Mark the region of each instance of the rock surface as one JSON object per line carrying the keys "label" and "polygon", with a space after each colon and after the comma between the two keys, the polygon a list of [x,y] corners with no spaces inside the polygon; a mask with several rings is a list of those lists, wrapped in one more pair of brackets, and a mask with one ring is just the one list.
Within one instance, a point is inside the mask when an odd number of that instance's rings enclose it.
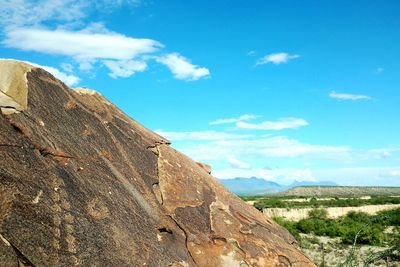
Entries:
{"label": "rock surface", "polygon": [[[122,112],[100,95],[84,89],[74,91],[43,70],[16,61],[0,61],[1,93],[9,97],[9,103],[0,102],[3,111],[0,115],[0,266],[274,266],[315,266],[312,262],[296,249],[294,239],[288,232],[230,193],[201,166],[186,156],[168,146],[168,140],[148,130]],[[23,103],[25,93],[28,102]],[[21,113],[7,112],[12,109]],[[19,105],[9,105],[13,101]]]}

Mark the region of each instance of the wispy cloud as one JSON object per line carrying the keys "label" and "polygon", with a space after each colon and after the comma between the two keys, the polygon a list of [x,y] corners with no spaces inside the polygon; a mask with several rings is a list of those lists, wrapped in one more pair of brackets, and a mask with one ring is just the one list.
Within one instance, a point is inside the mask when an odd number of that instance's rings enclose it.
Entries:
{"label": "wispy cloud", "polygon": [[238,117],[232,118],[223,118],[217,119],[209,123],[211,125],[217,125],[222,124],[233,123],[242,121],[246,121],[254,119],[260,117],[252,114],[245,114]]}
{"label": "wispy cloud", "polygon": [[109,75],[113,78],[124,77],[128,77],[132,76],[135,72],[142,72],[146,70],[147,69],[147,65],[145,61],[137,60],[122,60],[118,61],[106,60],[103,63],[108,67],[110,71]]}
{"label": "wispy cloud", "polygon": [[389,173],[389,175],[393,177],[397,177],[400,178],[400,169],[394,169],[396,170],[391,170]]}
{"label": "wispy cloud", "polygon": [[[54,67],[49,66],[41,65],[31,62],[27,61],[22,61],[24,62],[31,65],[35,67],[41,68],[52,74],[55,77],[63,82],[67,85],[70,86],[74,86],[78,84],[80,80],[80,78],[74,75],[70,74],[68,74]],[[14,60],[16,59],[12,59],[0,58],[0,60]]]}
{"label": "wispy cloud", "polygon": [[254,56],[258,53],[256,51],[252,50],[248,52],[247,55],[250,56]]}
{"label": "wispy cloud", "polygon": [[275,53],[267,55],[261,58],[257,61],[256,65],[261,65],[271,63],[276,65],[286,63],[290,61],[288,60],[299,58],[300,56],[301,55],[294,54],[292,55],[287,53],[281,52],[283,53]]}
{"label": "wispy cloud", "polygon": [[301,127],[306,126],[309,124],[306,120],[299,118],[283,118],[276,121],[266,121],[259,123],[252,123],[244,122],[240,121],[235,124],[239,128],[253,130],[276,130],[291,129],[295,129]]}
{"label": "wispy cloud", "polygon": [[235,169],[251,169],[251,165],[238,159],[234,157],[229,157],[227,160],[227,161],[232,168]]}
{"label": "wispy cloud", "polygon": [[56,0],[0,0],[0,24],[2,24],[8,28],[26,26],[39,26],[45,22],[60,22],[65,23],[80,22],[87,17],[91,12],[94,9],[101,12],[109,11],[122,6],[130,6],[135,7],[139,5],[141,1],[139,0],[62,0],[64,1]]}
{"label": "wispy cloud", "polygon": [[250,138],[254,135],[244,134],[238,134],[230,133],[215,131],[204,131],[182,132],[178,132],[166,131],[159,129],[154,131],[164,137],[172,141],[182,141],[186,140],[197,141],[205,141],[228,140],[232,140]]}
{"label": "wispy cloud", "polygon": [[236,138],[240,140],[225,138],[216,139],[212,140],[212,135],[202,140],[207,140],[210,142],[200,143],[193,142],[188,146],[186,146],[179,148],[185,153],[197,160],[224,160],[227,155],[237,158],[264,158],[289,158],[307,155],[317,155],[321,158],[330,156],[338,153],[342,154],[348,152],[349,148],[342,146],[332,146],[308,144],[283,136],[258,137],[250,138]]}
{"label": "wispy cloud", "polygon": [[172,53],[161,57],[156,57],[156,61],[167,66],[174,75],[175,78],[181,80],[197,80],[201,78],[209,76],[211,74],[207,68],[202,67],[192,64],[189,60],[182,56],[177,53]]}
{"label": "wispy cloud", "polygon": [[350,100],[354,101],[361,100],[371,100],[372,98],[372,97],[365,95],[350,94],[346,93],[337,93],[334,91],[333,91],[329,93],[329,97],[334,98],[332,99],[345,100]]}

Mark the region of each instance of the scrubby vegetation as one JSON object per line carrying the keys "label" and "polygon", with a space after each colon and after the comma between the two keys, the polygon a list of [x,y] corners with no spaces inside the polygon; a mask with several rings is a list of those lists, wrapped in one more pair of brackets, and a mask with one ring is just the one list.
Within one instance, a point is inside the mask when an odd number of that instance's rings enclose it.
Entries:
{"label": "scrubby vegetation", "polygon": [[[323,209],[315,209],[310,212],[308,218],[297,222],[289,221],[279,218],[272,218],[278,223],[290,231],[299,241],[302,248],[306,250],[322,250],[322,253],[329,253],[321,244],[317,237],[327,236],[338,242],[336,248],[349,246],[351,248],[348,255],[342,255],[339,266],[347,267],[360,266],[370,266],[379,262],[390,259],[391,262],[400,262],[400,208],[396,209],[384,211],[372,216],[361,212],[351,212],[337,219],[331,219],[327,218],[327,212]],[[357,257],[357,250],[365,246],[374,246],[384,248],[364,254],[362,258]],[[320,266],[328,266],[323,261]]]}
{"label": "scrubby vegetation", "polygon": [[351,197],[347,198],[318,198],[270,196],[265,197],[242,197],[246,201],[251,201],[254,206],[260,210],[271,208],[283,208],[289,210],[293,208],[312,208],[307,217],[296,222],[278,217],[273,218],[276,222],[290,231],[299,242],[302,250],[308,255],[320,266],[340,266],[344,267],[367,266],[396,266],[400,261],[400,208],[396,207],[381,211],[373,215],[362,212],[351,211],[340,217],[328,215],[331,207],[359,207],[371,205],[381,205],[400,204],[400,196],[374,196],[358,198]]}
{"label": "scrubby vegetation", "polygon": [[274,218],[275,221],[286,228],[296,237],[300,239],[300,233],[309,234],[313,234],[319,236],[340,237],[343,244],[352,244],[358,232],[357,241],[358,244],[364,244],[380,246],[389,244],[396,235],[392,233],[385,233],[385,229],[389,227],[393,227],[393,231],[397,231],[400,227],[400,209],[396,209],[379,212],[378,214],[373,216],[360,212],[351,212],[344,216],[334,219],[327,218],[326,210],[322,209],[315,209],[310,212],[308,218],[297,221],[299,222],[288,221],[281,218]]}
{"label": "scrubby vegetation", "polygon": [[321,207],[356,207],[368,205],[398,204],[400,204],[400,197],[382,196],[373,196],[369,199],[351,198],[344,198],[322,199],[313,198],[309,199],[303,199],[306,201],[290,201],[290,198],[274,197],[246,197],[242,198],[247,201],[255,201],[254,205],[257,209],[261,210],[265,208],[297,208],[312,207],[316,208]]}

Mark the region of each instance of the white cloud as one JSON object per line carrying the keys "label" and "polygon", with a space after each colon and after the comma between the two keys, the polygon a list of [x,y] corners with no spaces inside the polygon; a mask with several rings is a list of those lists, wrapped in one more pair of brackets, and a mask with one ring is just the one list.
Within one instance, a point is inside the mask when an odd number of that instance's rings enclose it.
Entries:
{"label": "white cloud", "polygon": [[58,55],[70,56],[79,61],[103,59],[128,60],[147,53],[151,53],[156,51],[163,45],[155,40],[147,39],[140,39],[132,38],[113,32],[101,33],[82,31],[77,32],[64,30],[53,30],[34,28],[18,28],[6,32],[6,39],[2,42],[6,46],[23,50]]}
{"label": "white cloud", "polygon": [[68,0],[61,1],[59,0],[40,0],[36,1],[22,0],[0,0],[0,23],[9,28],[28,25],[38,25],[43,22],[52,20],[66,22],[82,19],[87,16],[86,9],[90,5],[90,1]]}
{"label": "white cloud", "polygon": [[138,6],[141,4],[142,0],[102,0],[100,1],[96,0],[94,2],[97,8],[97,9],[102,10],[111,8],[115,8],[120,7],[125,5],[130,6],[134,6],[132,7]]}
{"label": "white cloud", "polygon": [[164,131],[160,129],[154,131],[156,132],[156,133],[172,141],[176,140],[179,141],[187,140],[196,141],[194,140],[200,141],[204,141],[227,140],[232,140],[239,139],[250,138],[254,135],[236,134],[232,134],[223,132],[213,131],[208,131],[186,132],[172,132]]}
{"label": "white cloud", "polygon": [[314,170],[314,175],[320,180],[329,180],[334,181],[341,185],[365,185],[390,186],[400,186],[400,179],[396,176],[391,174],[395,174],[399,169],[395,167],[353,167],[349,168],[338,168],[330,169]]}
{"label": "white cloud", "polygon": [[399,178],[400,172],[399,168],[387,167],[382,168],[378,167],[355,167],[351,168],[318,169],[315,170],[307,169],[285,168],[269,170],[257,168],[249,169],[238,169],[230,168],[219,170],[214,170],[213,175],[218,178],[222,179],[226,179],[238,177],[256,177],[274,181],[283,184],[291,184],[294,180],[319,181],[333,181],[340,185],[349,186],[353,185],[366,186],[400,186],[400,180]]}
{"label": "white cloud", "polygon": [[276,121],[266,121],[259,123],[254,123],[242,122],[240,121],[235,124],[239,128],[253,130],[277,130],[290,129],[294,129],[308,125],[308,123],[306,120],[298,118],[283,118]]}
{"label": "white cloud", "polygon": [[[184,57],[176,53],[157,57],[148,55],[154,53],[164,46],[156,40],[141,38],[134,38],[108,30],[102,23],[86,23],[87,19],[93,11],[102,12],[108,12],[122,6],[138,6],[142,0],[101,0],[97,1],[91,0],[37,0],[33,1],[25,0],[0,0],[0,24],[2,28],[4,39],[1,43],[10,48],[14,48],[29,52],[35,52],[60,56],[72,57],[81,71],[90,71],[96,66],[106,66],[110,71],[109,75],[114,78],[131,76],[136,72],[144,71],[147,67],[146,60],[155,59],[160,63],[168,66],[178,80],[197,80],[203,77],[209,76],[209,69],[192,64]],[[53,26],[50,30],[49,25]]]}
{"label": "white cloud", "polygon": [[231,167],[235,169],[251,169],[250,164],[247,163],[239,160],[233,157],[229,157],[227,160]]}
{"label": "white cloud", "polygon": [[72,67],[74,66],[68,63],[63,63],[59,65],[61,66],[60,67],[65,71],[69,73],[73,72],[74,67]]}
{"label": "white cloud", "polygon": [[318,180],[314,177],[312,170],[308,169],[300,169],[293,172],[292,176],[295,181],[312,181],[314,182]]}
{"label": "white cloud", "polygon": [[238,177],[242,177],[247,178],[253,177],[262,178],[262,179],[276,181],[277,179],[276,175],[272,172],[268,170],[256,168],[250,169],[225,168],[220,170],[214,170],[213,168],[213,171],[212,175],[219,179],[230,179]]}
{"label": "white cloud", "polygon": [[[187,146],[180,147],[180,150],[199,161],[210,160],[224,160],[227,154],[228,156],[238,158],[252,158],[256,159],[263,158],[293,158],[301,156],[311,156],[315,155],[319,158],[333,158],[339,154],[341,159],[345,153],[349,152],[349,148],[342,146],[328,146],[303,143],[294,139],[283,136],[273,136],[249,139],[251,138],[236,138],[237,140],[227,138],[211,139],[212,135],[207,139],[205,138],[201,140],[207,140],[210,142],[202,143],[193,143]],[[193,139],[185,139],[187,140],[194,140]]]}
{"label": "white cloud", "polygon": [[38,67],[43,69],[47,71],[57,78],[62,81],[67,85],[70,86],[74,86],[78,84],[80,80],[77,76],[70,74],[65,73],[53,67],[29,63],[31,64]]}
{"label": "white cloud", "polygon": [[160,57],[156,57],[156,61],[167,66],[174,75],[175,78],[181,80],[197,80],[201,78],[209,76],[210,74],[209,70],[206,68],[191,64],[186,58],[182,56],[177,53],[171,53]]}
{"label": "white cloud", "polygon": [[400,152],[400,147],[398,146],[388,146],[390,147],[380,148],[370,149],[366,151],[361,151],[359,152],[360,156],[360,159],[365,160],[373,159],[374,160],[378,160],[387,159]]}
{"label": "white cloud", "polygon": [[395,177],[399,177],[400,179],[400,169],[396,170],[391,170],[389,173],[389,175]]}
{"label": "white cloud", "polygon": [[250,51],[246,54],[249,56],[255,56],[257,54],[256,51],[251,50],[252,51]]}
{"label": "white cloud", "polygon": [[275,53],[267,55],[261,58],[257,61],[256,65],[261,65],[270,63],[278,65],[279,64],[287,63],[289,60],[298,58],[301,56],[296,54],[292,55],[283,52],[281,53]]}
{"label": "white cloud", "polygon": [[334,98],[332,99],[345,100],[350,100],[354,101],[359,100],[371,100],[372,98],[372,97],[365,95],[360,95],[344,93],[336,93],[335,91],[331,91],[333,92],[330,92],[329,97]]}
{"label": "white cloud", "polygon": [[141,39],[131,38],[117,33],[111,32],[106,29],[100,24],[95,24],[76,32],[59,29],[53,30],[34,28],[18,28],[6,31],[6,38],[3,42],[6,46],[20,49],[26,51],[31,51],[57,55],[70,56],[79,64],[81,70],[86,71],[92,69],[93,66],[99,59],[110,71],[109,75],[114,78],[121,77],[128,77],[132,75],[136,72],[144,71],[148,65],[142,60],[132,60],[145,54],[154,52],[164,45],[154,40],[148,39]]}
{"label": "white cloud", "polygon": [[277,169],[264,169],[262,168],[244,169],[227,168],[221,170],[213,171],[213,175],[220,179],[228,179],[238,177],[255,177],[273,181],[277,182],[284,185],[289,184],[295,181],[318,181],[314,175],[312,170],[308,169],[285,168]]}
{"label": "white cloud", "polygon": [[231,123],[235,123],[235,122],[251,120],[256,118],[260,116],[258,116],[250,114],[245,114],[235,118],[223,118],[215,120],[209,123],[211,125],[215,125]]}
{"label": "white cloud", "polygon": [[45,22],[53,21],[58,22],[80,22],[90,14],[92,10],[96,10],[100,12],[108,12],[112,9],[120,7],[124,5],[132,6],[136,6],[142,1],[138,0],[59,0],[0,0],[0,23],[9,29],[14,27],[39,25]]}
{"label": "white cloud", "polygon": [[[42,65],[35,63],[34,63],[27,61],[19,60],[21,61],[31,65],[35,67],[41,68],[52,74],[55,77],[63,82],[67,85],[70,86],[74,86],[78,84],[80,80],[80,78],[74,75],[65,73],[56,68],[49,66]],[[0,58],[0,60],[15,60],[17,59],[12,59]]]}
{"label": "white cloud", "polygon": [[124,77],[128,77],[132,75],[136,72],[142,72],[146,70],[147,66],[146,62],[142,61],[128,60],[119,61],[105,60],[104,63],[110,70],[111,72],[108,74],[113,78]]}

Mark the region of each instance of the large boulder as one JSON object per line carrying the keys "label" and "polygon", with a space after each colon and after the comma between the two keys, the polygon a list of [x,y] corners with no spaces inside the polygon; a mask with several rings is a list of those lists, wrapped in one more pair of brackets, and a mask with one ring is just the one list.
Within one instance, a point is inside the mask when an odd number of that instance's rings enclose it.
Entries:
{"label": "large boulder", "polygon": [[130,118],[99,94],[86,89],[72,90],[44,70],[17,61],[0,61],[0,174],[0,266],[242,266],[313,266],[315,265],[296,248],[296,241],[287,231],[229,192],[203,167],[169,146],[169,141],[145,128]]}

